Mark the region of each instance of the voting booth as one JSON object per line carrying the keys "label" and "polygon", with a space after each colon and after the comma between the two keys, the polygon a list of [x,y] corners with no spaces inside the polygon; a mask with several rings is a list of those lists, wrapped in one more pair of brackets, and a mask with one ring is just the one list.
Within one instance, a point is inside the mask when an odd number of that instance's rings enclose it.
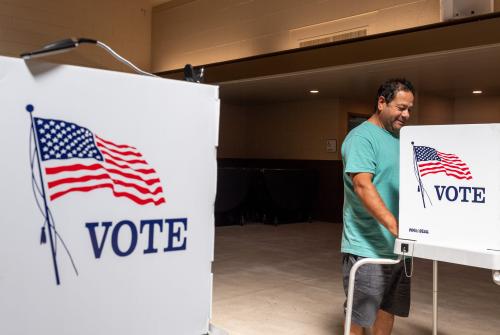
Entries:
{"label": "voting booth", "polygon": [[[344,334],[350,334],[353,295],[356,272],[364,264],[395,264],[408,257],[415,257],[433,260],[433,334],[437,334],[438,261],[446,262],[489,269],[493,270],[493,281],[500,285],[500,175],[498,168],[500,164],[500,151],[496,148],[500,140],[500,124],[476,124],[468,125],[408,126],[402,128],[400,134],[399,232],[393,251],[400,256],[397,260],[367,258],[357,262],[350,271],[348,295],[344,328]],[[412,270],[405,274],[411,276]]]}
{"label": "voting booth", "polygon": [[493,270],[493,281],[500,286],[500,205],[500,180],[498,170],[500,155],[496,145],[500,142],[500,124],[477,124],[467,125],[411,126],[402,128],[400,136],[400,192],[399,233],[393,251],[403,257],[410,256],[433,260],[433,334],[437,334],[438,322],[438,261],[446,262],[489,269]]}
{"label": "voting booth", "polygon": [[400,140],[400,192],[399,237],[395,246],[396,253],[429,259],[496,270],[500,270],[500,172],[500,151],[496,148],[500,142],[500,124],[477,124],[467,125],[411,126],[402,128]]}
{"label": "voting booth", "polygon": [[0,107],[2,114],[0,182],[2,186],[0,217],[0,316],[0,334],[18,335],[35,334],[127,335],[208,334],[210,321],[214,232],[213,209],[216,191],[216,155],[219,110],[218,87],[102,70],[0,57]]}

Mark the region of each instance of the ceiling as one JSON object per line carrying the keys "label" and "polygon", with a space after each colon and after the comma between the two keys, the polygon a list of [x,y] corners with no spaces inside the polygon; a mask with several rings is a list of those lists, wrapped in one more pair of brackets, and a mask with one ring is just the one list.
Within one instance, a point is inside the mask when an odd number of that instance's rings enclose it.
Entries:
{"label": "ceiling", "polygon": [[[382,60],[371,62],[338,66],[303,72],[267,77],[256,78],[220,83],[220,97],[223,102],[247,104],[258,104],[320,98],[332,98],[371,99],[381,82],[391,77],[404,77],[412,81],[416,88],[417,92],[452,98],[471,95],[473,89],[482,89],[485,95],[500,95],[500,44],[435,53],[417,55],[406,57]],[[308,92],[312,89],[317,89],[321,93],[313,95]]]}

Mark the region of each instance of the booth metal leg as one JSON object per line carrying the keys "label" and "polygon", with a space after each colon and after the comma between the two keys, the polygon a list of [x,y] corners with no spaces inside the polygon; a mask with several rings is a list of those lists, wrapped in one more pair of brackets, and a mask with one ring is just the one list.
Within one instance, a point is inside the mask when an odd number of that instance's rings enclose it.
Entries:
{"label": "booth metal leg", "polygon": [[433,260],[433,265],[433,335],[437,335],[438,323],[438,261]]}
{"label": "booth metal leg", "polygon": [[345,321],[344,328],[344,335],[349,335],[350,333],[352,313],[352,309],[354,290],[354,286],[356,273],[359,268],[363,265],[368,264],[386,264],[390,265],[392,264],[396,264],[400,262],[402,258],[400,255],[397,260],[389,259],[378,259],[368,258],[362,259],[356,262],[353,266],[350,271],[349,278],[348,293],[346,311]]}

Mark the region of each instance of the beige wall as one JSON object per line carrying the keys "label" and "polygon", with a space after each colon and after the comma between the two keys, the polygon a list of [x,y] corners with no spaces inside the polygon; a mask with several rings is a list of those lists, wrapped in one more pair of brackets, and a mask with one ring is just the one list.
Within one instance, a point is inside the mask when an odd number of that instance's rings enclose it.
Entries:
{"label": "beige wall", "polygon": [[[107,44],[124,57],[128,59],[143,69],[150,70],[151,26],[151,5],[150,0],[53,0],[49,1],[31,0],[0,0],[0,55],[19,57],[20,53],[37,49],[48,43],[70,37],[85,37],[97,39]],[[128,70],[103,50],[93,46],[82,46],[74,51],[46,59],[50,61],[81,65],[116,70]]]}
{"label": "beige wall", "polygon": [[500,97],[496,96],[497,97],[473,97],[464,97],[455,100],[454,109],[454,123],[464,124],[471,123],[500,123]]}
{"label": "beige wall", "polygon": [[196,65],[212,63],[295,48],[303,41],[331,36],[339,33],[362,29],[366,29],[368,34],[373,34],[438,22],[440,18],[439,0],[361,0],[355,1],[333,0],[265,0],[243,1],[215,0],[174,0],[170,3],[154,7],[153,12],[152,45],[152,71],[157,72],[181,68],[187,63]]}
{"label": "beige wall", "polygon": [[338,100],[334,100],[325,100],[294,102],[267,105],[258,107],[251,116],[250,123],[251,128],[249,134],[254,134],[253,139],[248,145],[250,157],[289,159],[300,159],[307,160],[311,159],[326,160],[338,158],[338,153],[327,153],[326,148],[326,139],[338,139]]}
{"label": "beige wall", "polygon": [[249,112],[250,108],[247,106],[242,106],[238,105],[221,103],[220,117],[219,138],[218,156],[222,158],[248,158],[248,152],[247,143],[250,139],[248,135],[248,126]]}
{"label": "beige wall", "polygon": [[[253,106],[243,106],[222,104],[221,113],[220,142],[218,154],[219,158],[289,159],[318,160],[340,160],[340,147],[347,132],[347,113],[370,116],[373,110],[372,101],[360,101],[349,99],[318,99],[320,100],[301,101]],[[476,96],[454,99],[446,98],[424,93],[417,96],[411,124],[429,125],[442,124],[487,123],[500,123],[500,97]],[[326,153],[326,139],[337,139],[337,153]]]}
{"label": "beige wall", "polygon": [[420,111],[418,124],[424,125],[443,124],[458,124],[481,123],[500,123],[500,96],[466,96],[454,99],[447,98],[429,95],[423,95],[418,99],[419,111]]}
{"label": "beige wall", "polygon": [[423,125],[450,124],[454,122],[453,114],[454,106],[454,101],[453,99],[436,96],[434,95],[424,94],[419,96],[418,102],[419,112],[418,119],[417,123]]}
{"label": "beige wall", "polygon": [[321,100],[292,102],[243,107],[239,106],[223,104],[221,110],[220,144],[218,154],[219,158],[246,158],[279,159],[328,160],[338,159],[338,153],[327,153],[326,148],[326,139],[340,139],[339,122],[339,104],[337,99],[323,99]]}

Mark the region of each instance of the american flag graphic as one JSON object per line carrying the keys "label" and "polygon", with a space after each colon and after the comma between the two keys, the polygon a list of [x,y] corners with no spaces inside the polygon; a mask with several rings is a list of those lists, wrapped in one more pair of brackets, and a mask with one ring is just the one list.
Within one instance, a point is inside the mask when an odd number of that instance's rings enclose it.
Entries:
{"label": "american flag graphic", "polygon": [[34,127],[41,160],[46,174],[47,192],[52,201],[74,192],[88,192],[99,189],[110,189],[114,197],[125,197],[140,205],[153,204],[157,206],[165,202],[161,183],[154,169],[150,167],[141,154],[135,147],[124,144],[117,144],[93,134],[90,130],[77,124],[55,119],[34,118]]}
{"label": "american flag graphic", "polygon": [[449,176],[459,179],[471,180],[472,178],[469,168],[457,155],[440,152],[433,148],[425,146],[415,146],[415,157],[421,177],[430,174],[444,173]]}

